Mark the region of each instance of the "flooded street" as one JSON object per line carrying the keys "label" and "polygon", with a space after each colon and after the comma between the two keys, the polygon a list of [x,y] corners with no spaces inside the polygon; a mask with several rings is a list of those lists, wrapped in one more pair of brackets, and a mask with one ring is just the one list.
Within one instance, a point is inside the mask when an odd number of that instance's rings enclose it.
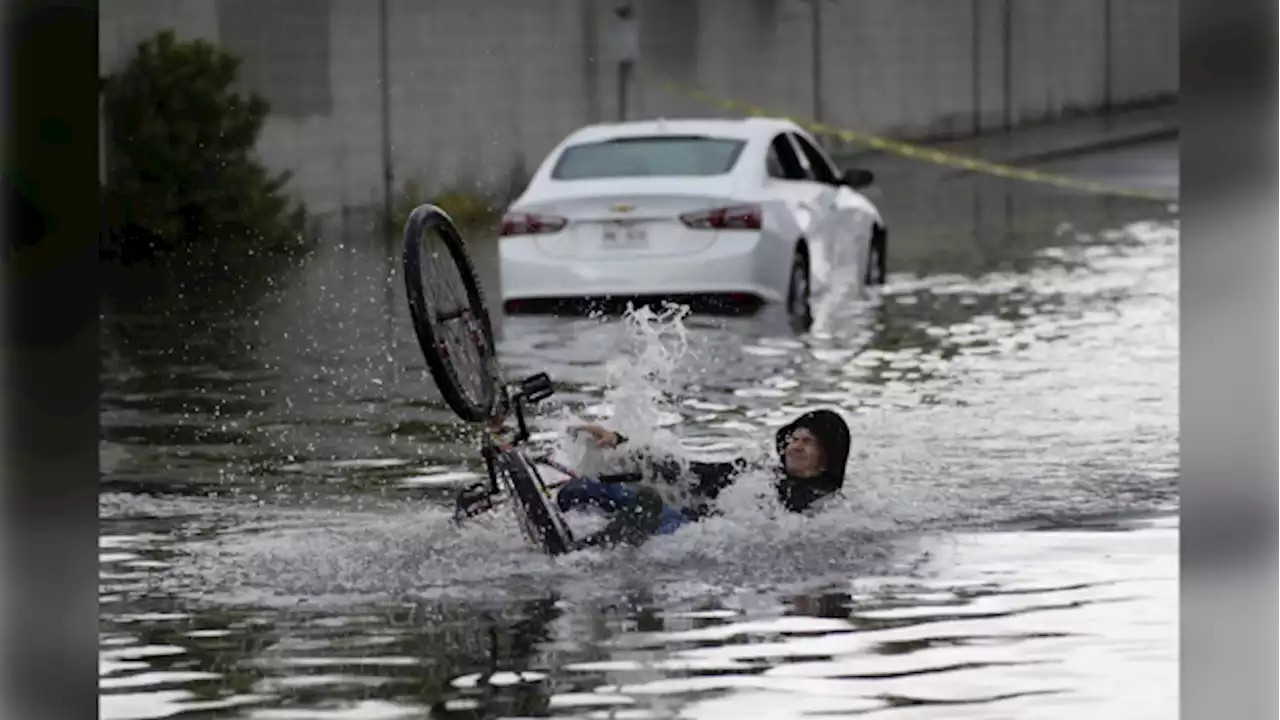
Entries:
{"label": "flooded street", "polygon": [[[548,371],[558,394],[538,409],[537,436],[553,444],[568,421],[587,419],[700,456],[767,453],[774,429],[814,406],[839,408],[849,421],[853,442],[843,503],[812,519],[778,515],[757,501],[765,477],[749,476],[726,494],[726,513],[635,549],[580,552],[554,562],[529,548],[506,514],[459,530],[449,520],[453,489],[481,474],[473,432],[461,426],[437,396],[410,328],[395,248],[334,244],[250,313],[213,308],[107,310],[104,316],[101,434],[100,677],[103,718],[218,717],[261,718],[771,718],[860,715],[876,718],[1165,718],[1177,713],[1178,225],[1170,205],[966,176],[918,187],[885,172],[880,203],[890,227],[889,282],[871,293],[852,286],[818,302],[812,331],[797,336],[778,317],[504,318],[500,348],[510,377]],[[1177,179],[1177,142],[1161,142],[1044,164],[1042,170],[1174,193]]]}

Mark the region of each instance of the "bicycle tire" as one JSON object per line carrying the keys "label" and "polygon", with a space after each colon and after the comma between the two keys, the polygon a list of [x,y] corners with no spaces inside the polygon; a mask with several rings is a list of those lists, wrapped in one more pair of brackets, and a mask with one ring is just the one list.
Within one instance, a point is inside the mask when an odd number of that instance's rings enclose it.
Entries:
{"label": "bicycle tire", "polygon": [[[415,208],[407,220],[403,233],[403,262],[406,292],[414,331],[430,372],[444,400],[459,417],[468,422],[494,421],[506,415],[505,390],[498,367],[493,329],[482,289],[464,241],[452,220],[444,210],[431,204],[423,204]],[[465,308],[449,308],[443,313],[431,303],[423,279],[424,256],[423,241],[433,232],[443,243],[462,284],[465,295]],[[468,331],[463,337],[479,355],[478,367],[471,368],[472,375],[478,374],[477,386],[468,392],[443,332],[443,322],[460,319],[465,323]],[[428,282],[439,283],[447,279],[438,277]],[[442,315],[455,313],[456,317],[440,319]]]}
{"label": "bicycle tire", "polygon": [[563,516],[551,502],[535,469],[518,451],[509,450],[502,453],[501,462],[506,471],[510,494],[516,499],[522,527],[528,538],[551,556],[562,555],[574,549],[573,536]]}

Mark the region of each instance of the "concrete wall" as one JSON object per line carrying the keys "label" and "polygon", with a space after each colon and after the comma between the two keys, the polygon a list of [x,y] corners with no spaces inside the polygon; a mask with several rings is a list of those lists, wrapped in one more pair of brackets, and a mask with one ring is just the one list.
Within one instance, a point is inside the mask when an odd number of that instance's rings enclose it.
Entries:
{"label": "concrete wall", "polygon": [[[654,81],[673,80],[699,86],[707,92],[843,127],[909,138],[971,133],[1169,96],[1178,92],[1177,0],[817,0],[818,24],[812,0],[634,0],[640,24],[639,82],[628,95],[632,116],[716,115],[722,111],[662,91]],[[618,88],[612,41],[614,3],[603,0],[387,0],[387,48],[393,183],[416,177],[435,189],[472,182],[499,187],[532,168],[564,134],[585,123],[616,118]],[[100,44],[103,73],[125,63],[135,43],[161,28],[174,28],[180,37],[212,38],[245,58],[243,81],[271,100],[274,110],[259,147],[270,166],[295,172],[292,189],[317,213],[382,204],[383,183],[380,3],[376,0],[114,0],[101,7]]]}

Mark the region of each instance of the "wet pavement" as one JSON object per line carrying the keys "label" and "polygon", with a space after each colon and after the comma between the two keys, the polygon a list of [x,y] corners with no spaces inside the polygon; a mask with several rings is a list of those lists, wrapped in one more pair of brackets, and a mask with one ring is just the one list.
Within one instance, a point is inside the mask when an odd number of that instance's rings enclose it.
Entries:
{"label": "wet pavement", "polygon": [[[103,322],[100,673],[103,717],[399,718],[404,717],[791,717],[863,713],[875,718],[1167,717],[1177,711],[1177,218],[1169,206],[970,176],[929,180],[888,173],[879,199],[891,221],[889,283],[873,294],[849,289],[819,303],[813,331],[798,337],[776,317],[666,319],[506,318],[501,349],[510,374],[549,371],[560,389],[536,423],[548,439],[571,417],[601,419],[633,436],[678,444],[693,456],[764,452],[773,428],[811,406],[838,406],[849,419],[854,438],[845,503],[810,521],[778,515],[757,500],[764,478],[748,476],[725,500],[726,514],[631,551],[580,553],[554,563],[526,548],[509,517],[458,530],[447,521],[449,489],[479,473],[474,441],[437,398],[411,333],[394,255],[385,247],[332,247],[251,313],[189,308],[164,314],[109,311]],[[1176,190],[1177,144],[1157,142],[1045,163],[1047,171]]]}

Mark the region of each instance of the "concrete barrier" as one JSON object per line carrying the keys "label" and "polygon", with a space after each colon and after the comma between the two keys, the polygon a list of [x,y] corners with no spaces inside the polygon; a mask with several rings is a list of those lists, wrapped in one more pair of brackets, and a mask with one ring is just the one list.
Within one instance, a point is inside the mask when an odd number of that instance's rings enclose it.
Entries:
{"label": "concrete barrier", "polygon": [[[265,5],[249,0],[117,0],[101,8],[100,56],[107,72],[126,61],[135,43],[161,28],[174,28],[180,37],[206,36],[244,57],[243,81],[273,102],[259,150],[272,167],[294,171],[293,190],[317,212],[383,203],[383,89],[386,93],[393,185],[417,176],[436,189],[468,182],[499,185],[518,167],[531,168],[565,133],[585,123],[615,118],[618,101],[611,41],[615,19],[609,5],[591,1],[424,3],[411,0],[279,0]],[[803,0],[633,0],[640,26],[639,76],[686,81],[723,96],[848,128],[904,138],[970,133],[1174,95],[1179,90],[1176,0],[949,0],[870,0],[840,3]],[[635,116],[708,115],[716,110],[637,82],[629,100]]]}

